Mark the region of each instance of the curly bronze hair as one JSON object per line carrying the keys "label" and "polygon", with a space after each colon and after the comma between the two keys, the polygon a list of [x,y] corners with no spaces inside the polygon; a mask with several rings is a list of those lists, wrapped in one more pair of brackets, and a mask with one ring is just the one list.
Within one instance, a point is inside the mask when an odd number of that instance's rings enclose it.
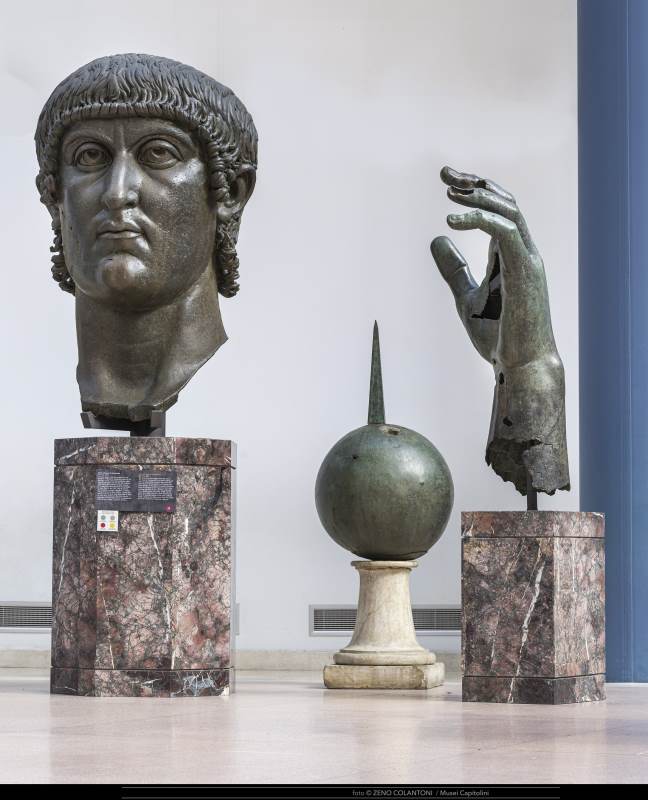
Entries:
{"label": "curly bronze hair", "polygon": [[[57,202],[57,179],[60,143],[66,128],[79,120],[120,116],[150,116],[178,123],[198,138],[209,173],[210,191],[215,201],[226,201],[230,196],[230,188],[240,171],[257,167],[257,133],[251,116],[243,104],[230,89],[194,68],[166,58],[142,54],[120,54],[97,59],[79,68],[58,85],[45,104],[39,117],[35,137],[37,156],[40,169],[36,181],[41,200],[50,212],[54,234],[52,275],[62,290],[75,294],[75,284],[65,264]],[[214,261],[219,292],[227,298],[238,292],[239,262],[236,249],[240,220],[240,212],[227,222],[217,226]]]}

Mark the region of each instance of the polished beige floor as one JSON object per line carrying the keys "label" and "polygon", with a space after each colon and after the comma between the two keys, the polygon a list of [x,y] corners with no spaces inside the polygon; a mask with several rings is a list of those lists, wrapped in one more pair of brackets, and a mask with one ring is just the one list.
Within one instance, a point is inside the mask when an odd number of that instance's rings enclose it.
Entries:
{"label": "polished beige floor", "polygon": [[237,693],[227,698],[179,699],[98,699],[50,696],[45,672],[0,670],[0,782],[228,783],[485,783],[648,782],[648,686],[610,685],[608,702],[553,707],[461,704],[458,682],[426,692],[324,691],[318,673],[239,673]]}

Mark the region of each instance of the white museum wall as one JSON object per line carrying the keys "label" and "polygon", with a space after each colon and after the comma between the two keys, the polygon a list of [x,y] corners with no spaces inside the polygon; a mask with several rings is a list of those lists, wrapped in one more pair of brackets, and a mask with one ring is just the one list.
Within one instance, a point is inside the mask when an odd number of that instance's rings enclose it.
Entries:
{"label": "white museum wall", "polygon": [[[452,210],[437,175],[442,164],[486,174],[515,192],[546,264],[556,339],[565,364],[572,493],[539,500],[543,509],[578,509],[576,0],[390,0],[267,0],[211,1],[138,0],[125,10],[73,0],[3,5],[0,81],[4,109],[0,153],[2,238],[5,262],[2,314],[3,365],[0,600],[48,601],[50,588],[53,438],[83,435],[74,371],[76,360],[73,302],[49,277],[50,222],[33,186],[36,166],[32,137],[38,113],[56,83],[81,64],[106,53],[135,51],[156,53],[190,63],[232,87],[252,112],[261,137],[257,189],[244,215],[240,241],[241,293],[221,303],[229,341],[192,381],[168,415],[168,434],[235,439],[239,446],[237,560],[237,598],[240,604],[240,649],[333,649],[347,640],[308,636],[308,605],[356,603],[357,583],[350,555],[334,544],[320,527],[313,503],[313,485],[320,462],[337,438],[365,422],[373,318],[380,322],[387,419],[426,434],[445,456],[455,479],[455,506],[447,531],[412,576],[414,604],[457,604],[460,599],[459,513],[463,509],[521,509],[525,502],[483,463],[492,399],[493,372],[471,347],[428,250],[431,238],[447,231],[445,216]],[[453,235],[481,278],[487,247],[487,237],[476,232]],[[0,647],[46,646],[47,636],[0,635]],[[459,640],[447,637],[425,643],[441,650],[457,649]]]}

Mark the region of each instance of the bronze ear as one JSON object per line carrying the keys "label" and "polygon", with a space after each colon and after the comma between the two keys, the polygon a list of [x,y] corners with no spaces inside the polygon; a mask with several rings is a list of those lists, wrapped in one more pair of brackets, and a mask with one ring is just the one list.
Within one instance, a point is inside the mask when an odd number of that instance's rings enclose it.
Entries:
{"label": "bronze ear", "polygon": [[228,222],[234,217],[240,216],[254,189],[256,180],[256,169],[250,165],[245,165],[238,170],[234,179],[229,184],[228,198],[217,203],[217,215],[219,222],[223,223]]}

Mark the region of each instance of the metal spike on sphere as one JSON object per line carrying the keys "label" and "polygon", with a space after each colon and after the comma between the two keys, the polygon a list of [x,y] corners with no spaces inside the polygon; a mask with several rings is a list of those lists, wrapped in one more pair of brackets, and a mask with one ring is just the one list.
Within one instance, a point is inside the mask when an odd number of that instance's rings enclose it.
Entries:
{"label": "metal spike on sphere", "polygon": [[368,414],[368,424],[385,424],[385,414],[381,364],[378,322],[374,321],[373,337],[369,399]]}

